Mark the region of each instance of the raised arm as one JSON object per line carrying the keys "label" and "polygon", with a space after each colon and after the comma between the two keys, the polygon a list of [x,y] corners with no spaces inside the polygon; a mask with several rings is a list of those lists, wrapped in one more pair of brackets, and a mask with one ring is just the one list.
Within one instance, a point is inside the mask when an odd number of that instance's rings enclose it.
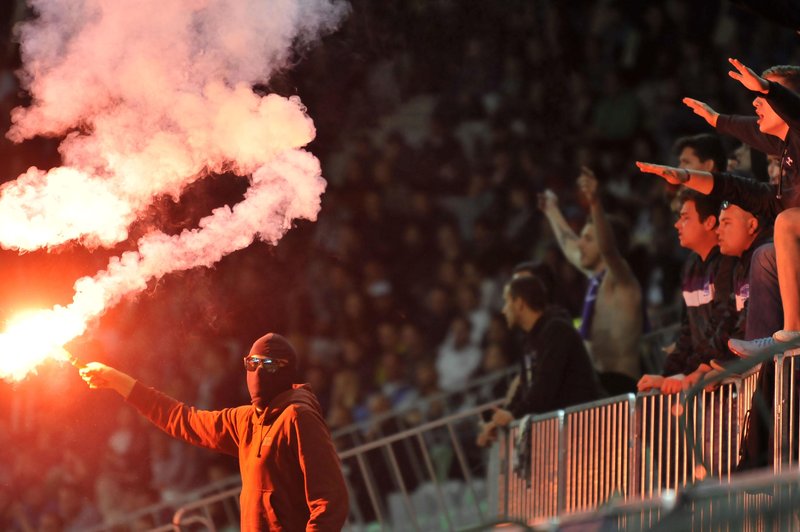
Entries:
{"label": "raised arm", "polygon": [[80,369],[80,375],[92,389],[103,388],[112,389],[121,395],[143,415],[155,425],[171,436],[195,445],[236,456],[238,455],[238,437],[233,411],[229,409],[218,411],[202,411],[188,406],[156,390],[146,387],[125,373],[103,364],[95,362],[90,362]]}
{"label": "raised arm", "polygon": [[591,273],[581,266],[580,255],[578,244],[579,239],[564,217],[558,206],[558,197],[552,190],[548,189],[538,195],[538,204],[541,211],[545,214],[562,252],[570,263],[587,275]]}
{"label": "raised arm", "polygon": [[681,101],[686,105],[696,114],[702,118],[719,132],[735,137],[742,142],[767,154],[775,155],[780,154],[782,147],[782,141],[777,137],[761,132],[756,118],[752,116],[728,115],[720,114],[704,102],[686,97]]}
{"label": "raised arm", "polygon": [[637,161],[636,164],[640,171],[644,173],[650,173],[659,176],[667,182],[674,185],[682,185],[701,193],[708,195],[713,191],[714,185],[714,176],[709,172],[685,169]]}
{"label": "raised arm", "polygon": [[600,253],[614,282],[628,283],[635,282],[635,276],[618,248],[612,229],[600,200],[597,180],[593,172],[588,167],[582,167],[578,182],[579,189],[589,205]]}

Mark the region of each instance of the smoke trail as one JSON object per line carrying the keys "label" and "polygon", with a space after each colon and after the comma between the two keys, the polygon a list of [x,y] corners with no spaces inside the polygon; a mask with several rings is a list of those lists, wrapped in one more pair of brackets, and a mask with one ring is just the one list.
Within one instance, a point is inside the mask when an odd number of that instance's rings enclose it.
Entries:
{"label": "smoke trail", "polygon": [[303,146],[314,136],[313,125],[299,101],[275,96],[259,97],[250,89],[254,84],[267,82],[272,74],[290,61],[293,45],[303,47],[324,32],[332,30],[346,12],[346,3],[328,0],[29,0],[39,17],[19,27],[23,63],[22,82],[33,98],[31,107],[14,109],[9,137],[17,142],[39,135],[65,137],[59,148],[65,166],[46,173],[35,168],[0,189],[0,247],[30,250],[76,240],[90,246],[110,246],[126,239],[128,226],[160,195],[179,196],[184,187],[209,172],[231,171],[248,176],[282,150]]}
{"label": "smoke trail", "polygon": [[[126,239],[129,225],[160,195],[178,197],[186,186],[210,172],[228,171],[249,176],[251,185],[240,203],[216,209],[196,227],[173,236],[155,231],[138,240],[138,249],[112,259],[105,271],[76,281],[73,303],[36,313],[26,324],[0,333],[0,378],[20,379],[61,345],[84,333],[88,323],[127,295],[143,290],[149,281],[173,271],[211,265],[227,254],[246,247],[256,239],[275,244],[298,218],[316,219],[325,185],[317,158],[302,149],[315,135],[314,126],[298,97],[258,96],[251,88],[291,61],[292,47],[304,46],[336,26],[347,12],[347,4],[334,0],[28,0],[40,16],[19,29],[24,65],[23,82],[32,95],[31,107],[14,109],[9,137],[19,142],[37,135],[65,136],[60,146],[64,166],[45,172],[35,168],[0,188],[0,247],[27,251],[75,240],[89,246],[110,246]],[[32,346],[29,330],[50,331]]]}

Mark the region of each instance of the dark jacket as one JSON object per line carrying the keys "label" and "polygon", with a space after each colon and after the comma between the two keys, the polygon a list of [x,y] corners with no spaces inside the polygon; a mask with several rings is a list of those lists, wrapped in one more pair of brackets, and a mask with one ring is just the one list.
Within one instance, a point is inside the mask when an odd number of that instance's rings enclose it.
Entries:
{"label": "dark jacket", "polygon": [[779,189],[766,183],[725,173],[714,173],[714,187],[712,193],[723,199],[727,199],[755,215],[773,219],[783,210],[787,208],[800,206],[800,95],[775,82],[769,82],[769,93],[758,95],[765,98],[773,109],[790,127],[785,141],[760,131],[755,117],[719,115],[716,128],[718,132],[734,136],[744,143],[769,155],[781,156],[783,173]]}
{"label": "dark jacket", "polygon": [[517,418],[534,413],[543,413],[599,399],[604,395],[599,384],[598,378],[580,335],[573,325],[556,310],[547,309],[527,335],[521,363],[520,383],[508,406],[508,410]]}
{"label": "dark jacket", "polygon": [[727,342],[734,326],[729,319],[735,312],[735,305],[733,297],[733,270],[737,261],[735,258],[721,255],[718,247],[714,247],[704,261],[698,254],[692,253],[685,264],[682,279],[682,289],[683,303],[681,307],[681,325],[674,351],[667,356],[662,374],[666,376],[691,373],[702,363],[707,363],[714,359],[723,360],[732,356],[727,348]]}
{"label": "dark jacket", "polygon": [[260,416],[252,405],[213,411],[197,410],[137,382],[128,398],[129,402],[154,424],[172,436],[193,444],[237,457],[243,482],[240,498],[242,531],[268,531],[341,530],[348,514],[348,496],[339,461],[316,399],[307,385],[297,385],[275,397]]}
{"label": "dark jacket", "polygon": [[738,260],[733,272],[733,284],[734,312],[730,316],[726,318],[732,330],[730,338],[746,339],[746,326],[750,288],[749,281],[749,277],[752,259],[755,250],[764,245],[771,244],[773,239],[772,227],[770,226],[761,231],[761,232],[748,249],[742,255]]}

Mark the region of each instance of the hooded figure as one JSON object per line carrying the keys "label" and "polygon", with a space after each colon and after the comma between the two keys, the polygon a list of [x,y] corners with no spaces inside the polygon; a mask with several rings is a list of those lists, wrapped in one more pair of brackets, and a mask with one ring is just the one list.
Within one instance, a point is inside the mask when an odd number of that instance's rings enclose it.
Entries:
{"label": "hooded figure", "polygon": [[339,461],[317,400],[307,384],[295,384],[296,353],[286,339],[279,335],[270,333],[257,340],[244,360],[252,404],[215,411],[197,410],[140,383],[122,372],[95,362],[89,363],[80,372],[91,387],[111,388],[122,395],[150,421],[172,436],[196,445],[237,457],[242,478],[241,505],[241,529],[245,531],[267,531],[341,530],[348,515],[348,496]]}
{"label": "hooded figure", "polygon": [[259,411],[263,411],[274,397],[281,392],[290,389],[296,378],[296,354],[292,346],[284,337],[274,333],[268,333],[254,342],[247,357],[245,358],[246,362],[258,359],[269,361],[275,367],[270,367],[262,362],[254,371],[247,371],[247,384],[253,406]]}

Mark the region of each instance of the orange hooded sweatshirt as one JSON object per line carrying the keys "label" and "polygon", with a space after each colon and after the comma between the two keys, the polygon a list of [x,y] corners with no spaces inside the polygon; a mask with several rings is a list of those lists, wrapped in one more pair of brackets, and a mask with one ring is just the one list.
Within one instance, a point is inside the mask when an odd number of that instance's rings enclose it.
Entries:
{"label": "orange hooded sweatshirt", "polygon": [[334,448],[317,400],[307,385],[298,385],[276,396],[260,416],[251,405],[214,411],[197,410],[137,382],[127,400],[155,425],[174,437],[199,446],[238,457],[242,479],[241,504],[241,530],[246,531],[341,531],[348,514],[348,496],[338,457]]}

